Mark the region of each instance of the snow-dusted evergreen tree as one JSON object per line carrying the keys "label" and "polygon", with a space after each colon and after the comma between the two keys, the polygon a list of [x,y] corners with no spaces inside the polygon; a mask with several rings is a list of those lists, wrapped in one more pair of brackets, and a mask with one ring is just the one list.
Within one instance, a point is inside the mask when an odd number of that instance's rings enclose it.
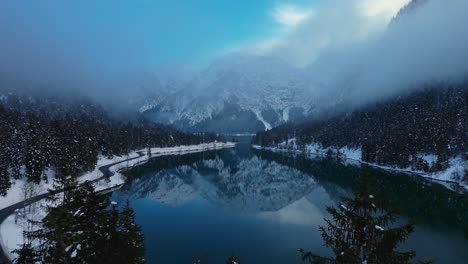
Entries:
{"label": "snow-dusted evergreen tree", "polygon": [[[10,136],[9,130],[8,126],[4,120],[0,120],[0,195],[5,196],[7,191],[10,187],[11,184],[10,181],[8,169],[9,165],[9,149],[7,148]],[[0,111],[3,112],[3,109],[0,105]]]}
{"label": "snow-dusted evergreen tree", "polygon": [[134,221],[134,212],[127,204],[120,214],[115,204],[112,205],[112,209],[108,210],[110,203],[108,196],[96,193],[91,183],[87,182],[78,187],[74,177],[69,176],[56,179],[53,192],[63,190],[63,193],[58,193],[49,199],[50,205],[47,209],[47,216],[39,223],[42,228],[26,232],[27,242],[32,247],[25,247],[18,251],[19,259],[27,259],[31,256],[36,256],[44,263],[126,263],[133,264],[145,263],[143,239],[140,228]]}
{"label": "snow-dusted evergreen tree", "polygon": [[50,167],[59,165],[58,162],[58,158],[59,160],[58,154],[60,153],[60,149],[64,147],[65,146],[62,146],[60,142],[61,132],[61,128],[60,121],[58,120],[52,120],[49,126],[47,135],[45,141],[44,149],[45,163],[46,167]]}
{"label": "snow-dusted evergreen tree", "polygon": [[147,149],[147,153],[148,159],[151,159],[152,156],[151,149],[149,146]]}
{"label": "snow-dusted evergreen tree", "polygon": [[41,260],[37,252],[35,251],[30,243],[24,243],[20,249],[13,251],[14,253],[18,254],[18,259],[17,257],[14,261],[15,264],[32,264],[36,263]]}
{"label": "snow-dusted evergreen tree", "polygon": [[[449,159],[455,156],[464,156],[468,145],[468,81],[457,85],[453,84],[435,83],[412,93],[390,98],[364,106],[351,112],[347,111],[326,118],[310,119],[301,124],[286,124],[264,132],[259,132],[253,140],[254,144],[265,146],[275,146],[295,134],[297,145],[321,143],[322,147],[339,149],[346,146],[350,148],[361,148],[363,161],[385,165],[396,165],[401,168],[406,168],[410,166],[414,169],[430,172],[443,170],[447,168]],[[423,154],[432,154],[437,155],[437,162],[429,163],[422,158]]]}
{"label": "snow-dusted evergreen tree", "polygon": [[80,263],[101,263],[106,262],[102,253],[106,252],[108,237],[107,226],[107,218],[109,213],[106,209],[110,204],[107,196],[100,195],[96,193],[91,183],[88,182],[73,191],[74,195],[71,204],[68,205],[70,213],[73,215],[73,223],[70,227],[70,231],[73,236],[69,241],[67,245],[67,251],[74,260],[80,260]]}
{"label": "snow-dusted evergreen tree", "polygon": [[11,185],[10,180],[8,169],[8,161],[5,154],[5,150],[0,150],[0,195],[4,197],[7,193],[8,188],[9,189]]}
{"label": "snow-dusted evergreen tree", "polygon": [[28,180],[39,184],[43,172],[45,167],[44,161],[44,157],[42,152],[42,148],[39,133],[39,131],[33,124],[29,129],[26,157],[25,158],[26,173]]}
{"label": "snow-dusted evergreen tree", "polygon": [[240,263],[236,256],[232,255],[226,260],[226,264],[240,264]]}
{"label": "snow-dusted evergreen tree", "polygon": [[[69,246],[77,239],[77,234],[73,228],[75,224],[73,206],[77,201],[75,198],[78,189],[75,189],[77,182],[73,177],[62,177],[55,180],[54,185],[55,190],[51,190],[52,192],[63,189],[63,193],[51,196],[48,200],[50,204],[47,208],[47,216],[41,221],[42,228],[34,231],[28,232],[26,235],[33,241],[40,241],[39,246],[33,249],[38,253],[44,263],[73,263]],[[55,205],[57,203],[60,205]]]}
{"label": "snow-dusted evergreen tree", "polygon": [[103,262],[115,263],[119,263],[121,260],[121,255],[124,252],[120,248],[121,243],[118,223],[119,221],[119,212],[117,207],[117,203],[113,202],[111,208],[108,212],[107,216],[104,220],[106,239],[100,247],[102,250],[101,258]]}
{"label": "snow-dusted evergreen tree", "polygon": [[68,176],[77,177],[84,172],[94,169],[100,154],[110,157],[117,155],[125,155],[130,151],[155,146],[169,146],[193,144],[201,142],[201,137],[180,132],[171,127],[152,123],[141,118],[126,122],[110,118],[99,105],[88,100],[78,99],[69,100],[62,98],[46,98],[31,96],[24,97],[8,94],[7,98],[0,101],[0,153],[2,159],[0,166],[0,194],[9,189],[9,177],[20,179],[23,165],[26,169],[26,176],[28,180],[37,183],[41,182],[41,176],[46,168],[54,169],[58,178]]}
{"label": "snow-dusted evergreen tree", "polygon": [[359,189],[354,194],[355,198],[342,198],[342,202],[335,207],[328,207],[327,210],[331,215],[333,219],[325,219],[327,227],[319,227],[326,247],[332,249],[334,257],[330,258],[322,257],[300,249],[304,261],[323,264],[330,263],[345,264],[380,264],[385,263],[400,264],[410,263],[415,256],[415,251],[402,252],[397,250],[398,246],[407,239],[414,229],[414,223],[407,223],[401,226],[392,226],[398,218],[398,214],[391,208],[388,202],[381,200],[377,200],[369,191],[366,177],[362,177]]}
{"label": "snow-dusted evergreen tree", "polygon": [[119,263],[128,263],[139,264],[145,263],[144,246],[144,237],[141,232],[141,228],[135,224],[135,214],[133,210],[129,205],[128,200],[125,206],[120,215],[119,223],[120,231],[120,242],[121,240],[120,248],[123,253],[121,254],[122,258]]}
{"label": "snow-dusted evergreen tree", "polygon": [[[63,193],[59,193],[48,199],[50,204],[47,209],[47,214],[40,224],[42,228],[25,234],[33,241],[40,245],[34,248],[44,263],[94,263],[86,260],[95,258],[98,248],[93,248],[99,235],[103,241],[104,234],[98,232],[101,222],[102,212],[106,205],[97,201],[100,197],[94,192],[94,188],[90,183],[86,183],[77,188],[77,183],[75,178],[69,176],[56,179],[54,183],[54,190],[63,190]],[[98,206],[99,210],[92,210]]]}
{"label": "snow-dusted evergreen tree", "polygon": [[21,165],[24,164],[24,150],[25,146],[23,137],[20,134],[18,129],[14,127],[12,134],[12,136],[10,140],[9,153],[10,151],[10,164],[11,176],[15,179],[19,179],[21,176]]}

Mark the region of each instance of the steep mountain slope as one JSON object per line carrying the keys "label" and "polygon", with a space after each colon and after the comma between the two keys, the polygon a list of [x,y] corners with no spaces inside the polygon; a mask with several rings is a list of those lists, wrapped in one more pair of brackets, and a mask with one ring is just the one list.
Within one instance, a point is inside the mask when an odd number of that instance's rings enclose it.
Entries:
{"label": "steep mountain slope", "polygon": [[[192,131],[241,132],[256,132],[270,129],[291,121],[299,122],[318,117],[332,117],[366,104],[402,94],[406,91],[434,81],[459,80],[465,68],[462,62],[460,67],[452,60],[444,61],[448,67],[433,68],[439,60],[427,60],[423,58],[440,58],[464,51],[457,44],[450,48],[437,46],[434,50],[414,48],[415,38],[428,39],[425,43],[438,38],[437,31],[421,34],[420,22],[432,18],[434,12],[442,16],[430,4],[432,0],[414,0],[400,10],[391,22],[386,32],[363,44],[363,48],[344,50],[337,49],[325,52],[313,63],[302,69],[295,68],[280,60],[272,57],[243,54],[232,54],[219,59],[191,78],[185,78],[184,82],[167,83],[174,89],[166,89],[155,97],[149,97],[140,109],[146,117],[156,122],[173,124],[180,129]],[[430,67],[409,67],[408,63],[424,60]],[[447,31],[451,26],[442,23],[445,19],[433,23],[440,26],[439,31]],[[414,43],[408,46],[408,41]]]}
{"label": "steep mountain slope", "polygon": [[305,91],[301,76],[302,72],[277,59],[259,56],[240,54],[233,54],[216,61],[189,81],[184,87],[168,95],[162,100],[148,99],[140,109],[150,119],[157,122],[170,123],[184,129],[199,131],[244,132],[254,132],[271,128],[288,121],[295,121],[303,119],[312,109],[311,96]]}
{"label": "steep mountain slope", "polygon": [[[270,131],[257,134],[254,143],[266,146],[277,146],[278,143],[285,142],[292,138],[298,148],[306,149],[306,145],[318,144],[322,147],[334,149],[340,149],[345,147],[362,150],[360,157],[355,158],[368,162],[396,166],[400,168],[411,168],[428,172],[445,170],[449,165],[449,159],[457,157],[462,160],[468,160],[468,84],[462,85],[453,85],[439,84],[417,92],[370,105],[346,114],[325,120],[316,120],[297,125],[279,127]],[[468,166],[465,172],[459,174],[468,173]]]}

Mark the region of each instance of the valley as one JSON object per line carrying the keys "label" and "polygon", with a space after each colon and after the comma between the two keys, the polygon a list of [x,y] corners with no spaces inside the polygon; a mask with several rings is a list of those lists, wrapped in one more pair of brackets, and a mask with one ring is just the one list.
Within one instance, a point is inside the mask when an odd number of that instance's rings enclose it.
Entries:
{"label": "valley", "polygon": [[185,264],[287,264],[410,264],[416,263],[464,264],[468,258],[468,25],[467,0],[367,0],[163,1],[0,1],[0,242],[0,264]]}

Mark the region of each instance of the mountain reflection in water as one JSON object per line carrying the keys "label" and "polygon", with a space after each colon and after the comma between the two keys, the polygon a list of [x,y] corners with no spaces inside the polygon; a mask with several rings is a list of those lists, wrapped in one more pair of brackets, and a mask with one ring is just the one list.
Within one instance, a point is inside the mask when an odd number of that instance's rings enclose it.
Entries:
{"label": "mountain reflection in water", "polygon": [[237,148],[176,156],[156,157],[150,162],[126,172],[129,179],[123,188],[115,192],[112,198],[122,204],[129,199],[137,215],[137,222],[142,225],[146,240],[148,263],[189,263],[196,259],[201,259],[201,263],[221,263],[233,252],[245,263],[302,263],[296,249],[301,248],[310,249],[320,254],[331,254],[328,250],[322,247],[323,242],[317,229],[328,216],[326,206],[335,205],[341,196],[351,196],[357,178],[365,171],[372,175],[371,184],[376,189],[375,196],[390,200],[401,209],[403,220],[415,219],[418,224],[415,233],[403,247],[416,250],[422,259],[435,259],[439,263],[461,263],[468,258],[467,252],[459,249],[468,246],[468,195],[451,191],[440,185],[420,178],[402,174],[390,173],[354,164],[345,164],[321,158],[310,159],[299,156],[287,156],[254,150],[247,144],[240,144]]}

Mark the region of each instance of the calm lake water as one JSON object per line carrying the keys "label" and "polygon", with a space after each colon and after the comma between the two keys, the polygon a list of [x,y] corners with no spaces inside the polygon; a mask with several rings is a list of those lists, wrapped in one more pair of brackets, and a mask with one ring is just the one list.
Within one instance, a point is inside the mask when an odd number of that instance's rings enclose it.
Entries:
{"label": "calm lake water", "polygon": [[142,227],[145,237],[148,263],[168,264],[177,263],[205,263],[221,264],[232,253],[237,256],[242,264],[281,263],[303,263],[296,249],[303,248],[325,256],[331,252],[321,246],[323,242],[317,227],[324,224],[323,218],[329,217],[324,208],[339,201],[340,196],[350,195],[358,177],[364,170],[372,175],[371,183],[376,189],[374,196],[391,200],[401,210],[403,220],[414,219],[418,224],[415,232],[403,247],[416,250],[419,259],[434,259],[438,263],[467,263],[468,255],[468,194],[461,194],[419,177],[386,172],[354,164],[344,164],[332,160],[317,158],[292,157],[251,149],[246,138],[236,148],[177,156],[156,157],[150,162],[127,172],[131,178],[123,188],[113,193],[112,199],[122,204],[128,199],[136,213],[136,221]]}

